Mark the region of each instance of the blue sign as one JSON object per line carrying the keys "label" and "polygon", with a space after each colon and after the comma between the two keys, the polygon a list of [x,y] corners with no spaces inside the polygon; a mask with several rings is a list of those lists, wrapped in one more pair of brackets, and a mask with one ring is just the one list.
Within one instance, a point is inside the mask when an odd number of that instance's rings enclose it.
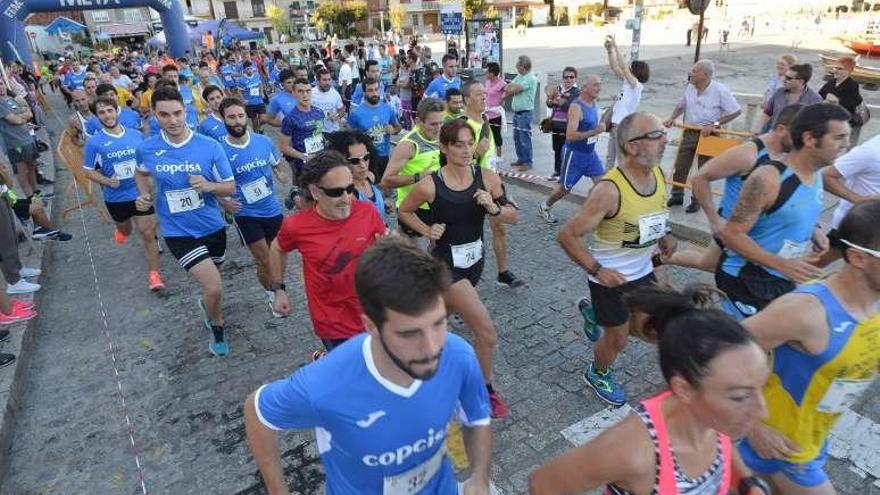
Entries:
{"label": "blue sign", "polygon": [[463,16],[460,5],[456,4],[441,4],[440,15],[440,27],[441,33],[451,35],[460,35],[463,31]]}

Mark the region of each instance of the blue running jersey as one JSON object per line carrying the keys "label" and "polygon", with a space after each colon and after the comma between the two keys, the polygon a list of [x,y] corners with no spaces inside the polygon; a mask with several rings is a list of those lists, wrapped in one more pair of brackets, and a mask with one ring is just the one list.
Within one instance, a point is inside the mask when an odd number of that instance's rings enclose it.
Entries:
{"label": "blue running jersey", "polygon": [[115,177],[119,179],[119,185],[116,189],[108,186],[102,186],[104,201],[110,203],[117,203],[134,201],[138,195],[134,174],[137,167],[136,150],[143,140],[139,132],[122,127],[122,133],[118,135],[113,135],[103,128],[85,142],[83,167],[90,170],[98,170],[106,177],[111,178]]}
{"label": "blue running jersey", "polygon": [[[577,132],[586,132],[597,127],[599,122],[598,104],[588,105],[579,98],[575,98],[573,103],[579,106],[582,114],[581,119],[578,124]],[[565,145],[570,149],[577,152],[586,153],[593,153],[595,150],[595,144],[598,139],[596,135],[590,138],[574,141],[566,141]]]}
{"label": "blue running jersey", "polygon": [[265,218],[274,217],[282,214],[280,203],[275,195],[272,169],[280,163],[280,154],[270,139],[264,135],[248,132],[248,142],[244,145],[236,145],[228,141],[228,136],[219,141],[229,160],[236,183],[236,196],[241,205],[240,210],[233,215],[241,216]]}
{"label": "blue running jersey", "polygon": [[734,175],[730,176],[725,179],[724,192],[719,208],[719,215],[725,219],[729,218],[738,199],[742,186],[754,168],[767,163],[770,160],[769,151],[758,137],[750,139],[757,147],[756,161],[751,171],[743,175]]}
{"label": "blue running jersey", "polygon": [[452,80],[447,80],[445,75],[441,74],[440,76],[432,80],[427,87],[424,94],[427,97],[438,98],[445,101],[446,92],[450,88],[460,89],[462,83],[459,76],[454,77]]}
{"label": "blue running jersey", "polygon": [[219,71],[220,76],[222,77],[223,83],[228,90],[236,86],[235,74],[236,72],[235,68],[232,65],[226,64],[220,66]]}
{"label": "blue running jersey", "polygon": [[378,105],[372,106],[365,104],[360,105],[350,113],[348,120],[349,125],[356,130],[366,133],[371,138],[379,156],[387,157],[390,153],[390,135],[386,132],[385,127],[390,124],[394,125],[398,125],[398,120],[395,112],[385,101],[380,101]]}
{"label": "blue running jersey", "polygon": [[157,213],[163,237],[203,237],[226,227],[221,209],[215,196],[209,193],[205,194],[199,193],[192,188],[189,181],[189,175],[202,175],[208,180],[214,182],[234,181],[228,159],[220,144],[211,138],[194,133],[183,143],[175,145],[165,139],[164,132],[144,141],[137,149],[138,170],[149,173],[155,179],[156,187],[154,192]]}
{"label": "blue running jersey", "polygon": [[254,72],[250,77],[243,73],[238,80],[238,84],[242,91],[243,99],[244,97],[246,105],[260,105],[264,103],[261,89],[262,87],[262,79],[258,73]]}
{"label": "blue running jersey", "polygon": [[[189,129],[194,132],[198,130],[199,123],[198,120],[198,113],[193,107],[186,107],[186,122]],[[148,120],[149,124],[149,132],[151,138],[159,135],[161,129],[155,115],[151,115]]]}
{"label": "blue running jersey", "polygon": [[[289,137],[293,148],[303,153],[315,153],[322,150],[324,146],[322,133],[324,124],[325,115],[323,111],[314,106],[306,113],[295,107],[284,117],[281,127],[281,134]],[[288,160],[298,171],[304,165],[302,160],[292,158]]]}
{"label": "blue running jersey", "polygon": [[295,96],[285,91],[280,91],[271,97],[267,110],[267,112],[270,117],[274,117],[280,113],[282,119],[285,117],[297,106],[298,102]]}
{"label": "blue running jersey", "polygon": [[395,384],[380,375],[373,361],[370,335],[363,333],[352,338],[318,361],[302,368],[289,377],[263,386],[256,393],[256,409],[259,420],[273,430],[315,428],[317,445],[326,473],[326,494],[331,495],[371,495],[405,493],[415,495],[456,495],[458,491],[450,460],[445,454],[446,427],[456,410],[464,426],[490,425],[490,407],[486,387],[473,349],[460,337],[449,332],[436,375],[428,380],[415,380],[407,389]]}
{"label": "blue running jersey", "polygon": [[[141,134],[141,119],[138,113],[128,108],[120,108],[118,111],[118,123],[127,129],[129,129]],[[94,135],[100,131],[103,127],[97,116],[93,114],[85,123],[85,132],[90,135]]]}
{"label": "blue running jersey", "polygon": [[178,85],[178,89],[181,94],[183,98],[184,105],[189,108],[189,107],[196,108],[194,103],[195,101],[191,87],[187,85]]}
{"label": "blue running jersey", "polygon": [[211,112],[199,125],[197,131],[202,134],[219,141],[227,135],[227,130],[223,121]]}
{"label": "blue running jersey", "polygon": [[84,89],[84,83],[87,74],[85,70],[81,71],[83,72],[77,73],[73,71],[68,71],[62,81],[63,85],[67,87],[71,91]]}

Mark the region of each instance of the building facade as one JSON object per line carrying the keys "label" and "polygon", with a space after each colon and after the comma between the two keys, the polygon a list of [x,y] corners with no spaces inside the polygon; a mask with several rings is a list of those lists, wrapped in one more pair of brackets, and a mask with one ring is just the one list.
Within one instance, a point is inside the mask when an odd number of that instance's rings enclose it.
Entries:
{"label": "building facade", "polygon": [[107,34],[115,43],[137,43],[142,42],[151,36],[152,11],[147,7],[137,7],[135,8],[107,9],[86,11],[82,13],[85,23],[88,28],[93,39],[100,34]]}

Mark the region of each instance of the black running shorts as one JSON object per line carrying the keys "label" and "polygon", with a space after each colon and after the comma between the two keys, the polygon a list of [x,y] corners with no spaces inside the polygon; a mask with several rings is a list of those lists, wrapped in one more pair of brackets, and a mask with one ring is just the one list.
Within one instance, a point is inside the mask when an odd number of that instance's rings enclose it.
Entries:
{"label": "black running shorts", "polygon": [[219,230],[206,236],[198,238],[192,237],[165,237],[165,243],[171,252],[185,270],[189,270],[199,263],[210,258],[216,266],[222,264],[225,259],[226,243],[226,232],[224,227]]}
{"label": "black running shorts", "polygon": [[135,201],[130,201],[128,202],[105,202],[105,205],[112,219],[117,223],[121,223],[126,221],[135,216],[146,216],[153,215],[155,212],[153,205],[146,211],[141,211],[136,208]]}
{"label": "black running shorts", "polygon": [[247,245],[263,240],[270,244],[277,234],[281,227],[284,218],[281,214],[273,217],[261,217],[239,216],[235,217],[235,222],[239,235],[243,242]]}
{"label": "black running shorts", "polygon": [[656,278],[654,274],[650,274],[617,287],[610,288],[589,280],[590,299],[596,315],[596,323],[603,327],[613,327],[622,325],[628,321],[630,313],[623,300],[624,294],[640,287],[656,283]]}

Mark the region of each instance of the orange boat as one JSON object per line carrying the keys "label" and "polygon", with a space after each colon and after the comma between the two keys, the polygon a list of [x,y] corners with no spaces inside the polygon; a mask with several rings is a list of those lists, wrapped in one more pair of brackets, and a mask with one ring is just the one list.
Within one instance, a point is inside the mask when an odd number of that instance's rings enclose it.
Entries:
{"label": "orange boat", "polygon": [[876,55],[880,55],[880,37],[855,37],[857,38],[845,39],[843,40],[843,44],[848,48],[856,52],[857,53],[869,56]]}

